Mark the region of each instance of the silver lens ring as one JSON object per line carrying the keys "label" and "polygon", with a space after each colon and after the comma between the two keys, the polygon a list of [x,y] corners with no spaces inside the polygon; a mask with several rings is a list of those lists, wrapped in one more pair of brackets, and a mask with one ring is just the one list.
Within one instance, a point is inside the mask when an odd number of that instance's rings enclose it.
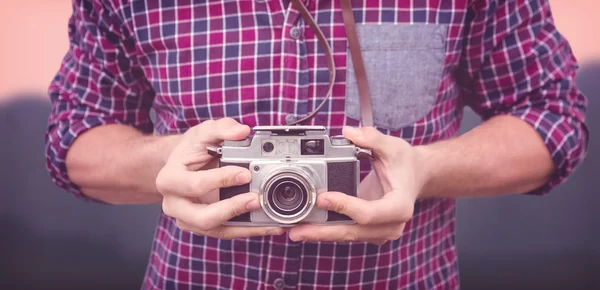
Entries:
{"label": "silver lens ring", "polygon": [[[273,220],[281,224],[292,224],[300,222],[308,216],[313,209],[316,199],[316,190],[309,176],[300,169],[292,167],[287,167],[284,169],[275,170],[264,178],[260,187],[261,197],[261,203],[266,215]],[[279,208],[275,205],[273,193],[277,187],[284,183],[292,183],[299,187],[302,191],[302,200],[294,209],[283,209]]]}

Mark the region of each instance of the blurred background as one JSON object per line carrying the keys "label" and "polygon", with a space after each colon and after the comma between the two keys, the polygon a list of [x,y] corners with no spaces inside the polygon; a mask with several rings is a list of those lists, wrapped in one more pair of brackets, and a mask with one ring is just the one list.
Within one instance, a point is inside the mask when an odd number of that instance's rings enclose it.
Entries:
{"label": "blurred background", "polygon": [[[106,206],[81,202],[52,184],[45,170],[44,147],[45,124],[50,108],[46,90],[68,46],[66,22],[71,11],[70,0],[32,0],[12,1],[2,0],[0,15],[0,289],[138,289],[144,273],[156,221],[160,208],[156,206]],[[600,289],[600,177],[596,166],[600,166],[600,146],[597,142],[600,135],[600,103],[597,96],[600,92],[600,2],[595,0],[550,0],[558,27],[571,43],[581,66],[578,77],[580,87],[590,100],[588,119],[591,136],[589,157],[567,183],[546,197],[516,196],[486,199],[464,199],[459,201],[457,237],[462,289]],[[462,131],[468,130],[479,123],[479,119],[468,110]]]}

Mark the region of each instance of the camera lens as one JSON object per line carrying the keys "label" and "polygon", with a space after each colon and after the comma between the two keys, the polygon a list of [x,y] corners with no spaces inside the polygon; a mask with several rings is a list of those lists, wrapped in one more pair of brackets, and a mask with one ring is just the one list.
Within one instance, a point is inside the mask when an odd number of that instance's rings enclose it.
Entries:
{"label": "camera lens", "polygon": [[280,216],[289,216],[294,215],[304,210],[308,201],[308,191],[303,184],[294,178],[288,177],[284,177],[274,181],[268,190],[268,202],[271,209]]}
{"label": "camera lens", "polygon": [[277,167],[268,175],[264,179],[260,187],[260,191],[263,197],[262,201],[262,205],[266,215],[273,220],[282,224],[294,224],[302,221],[312,213],[315,205],[317,191],[312,176],[306,173],[303,168],[283,165]]}
{"label": "camera lens", "polygon": [[285,186],[281,194],[281,198],[282,196],[283,200],[288,201],[293,200],[296,195],[297,197],[298,189],[291,186]]}
{"label": "camera lens", "polygon": [[269,153],[273,151],[274,149],[274,144],[270,142],[265,142],[267,143],[264,143],[262,147],[263,151]]}
{"label": "camera lens", "polygon": [[278,185],[275,189],[273,193],[274,197],[275,205],[280,209],[287,212],[292,211],[298,207],[302,201],[303,198],[302,193],[302,189],[296,184],[292,182],[286,182]]}

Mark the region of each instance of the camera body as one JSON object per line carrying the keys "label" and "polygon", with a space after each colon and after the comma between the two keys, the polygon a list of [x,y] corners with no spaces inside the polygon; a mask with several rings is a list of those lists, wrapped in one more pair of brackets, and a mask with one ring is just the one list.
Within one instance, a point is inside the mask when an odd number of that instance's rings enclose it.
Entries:
{"label": "camera body", "polygon": [[237,166],[248,168],[252,175],[251,183],[244,185],[220,188],[220,200],[248,192],[259,193],[261,208],[235,217],[225,223],[226,225],[247,226],[291,226],[301,223],[330,224],[353,224],[353,220],[346,216],[332,211],[323,210],[315,206],[317,196],[323,192],[336,191],[357,197],[360,180],[359,159],[370,157],[371,151],[356,146],[342,136],[328,136],[324,126],[259,126],[253,128],[254,135],[243,140],[235,141],[225,141],[221,147],[209,147],[209,154],[220,157],[219,166]]}

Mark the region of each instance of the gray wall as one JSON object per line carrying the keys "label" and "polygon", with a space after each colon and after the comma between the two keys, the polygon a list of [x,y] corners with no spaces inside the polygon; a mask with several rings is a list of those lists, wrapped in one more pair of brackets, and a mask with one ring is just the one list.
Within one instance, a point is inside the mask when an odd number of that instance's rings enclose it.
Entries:
{"label": "gray wall", "polygon": [[[138,289],[144,272],[155,224],[159,210],[159,206],[107,206],[81,202],[56,188],[51,182],[45,170],[43,152],[45,123],[50,107],[38,97],[23,95],[18,101],[0,106],[0,283],[0,289]],[[591,135],[589,157],[568,182],[546,197],[516,196],[485,199],[465,199],[458,202],[458,247],[463,289],[600,289],[600,232],[598,210],[600,203],[600,177],[594,175],[596,166],[600,165],[600,146],[597,142],[600,131],[598,112],[600,107],[597,96],[600,92],[600,65],[589,66],[579,74],[580,86],[590,99],[588,119]],[[480,120],[469,111],[466,115],[463,131],[476,125]]]}
{"label": "gray wall", "polygon": [[[581,70],[578,75],[578,83],[589,100],[588,114],[586,119],[590,133],[589,154],[584,162],[566,183],[558,187],[550,194],[542,197],[536,196],[509,196],[481,199],[461,199],[458,204],[457,238],[462,285],[464,289],[600,289],[600,178],[598,167],[600,163],[600,114],[600,103],[598,97],[600,93],[600,62]],[[479,119],[470,112],[464,120],[463,131],[477,124]]]}

